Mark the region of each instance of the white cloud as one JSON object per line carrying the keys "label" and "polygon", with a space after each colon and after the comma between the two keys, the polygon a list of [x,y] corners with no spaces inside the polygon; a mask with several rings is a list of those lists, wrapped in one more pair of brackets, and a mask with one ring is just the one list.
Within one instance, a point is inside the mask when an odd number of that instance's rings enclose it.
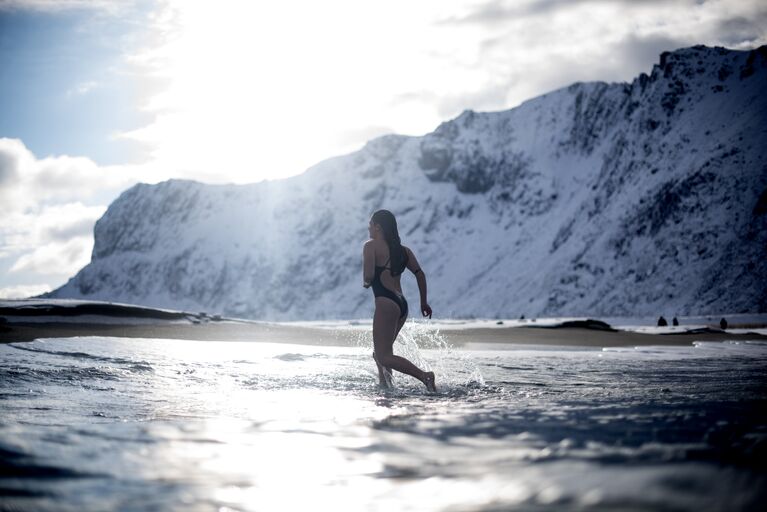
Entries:
{"label": "white cloud", "polygon": [[92,227],[105,211],[106,207],[101,205],[89,206],[76,202],[57,205],[46,206],[30,211],[13,213],[4,217],[0,221],[0,231],[4,236],[7,246],[26,249],[53,242],[65,240],[72,238],[92,236]]}
{"label": "white cloud", "polygon": [[26,211],[36,211],[47,205],[71,202],[97,202],[103,204],[105,199],[110,200],[127,187],[139,181],[154,182],[171,177],[168,173],[158,172],[157,168],[151,165],[135,166],[99,166],[87,157],[55,156],[39,159],[28,150],[20,139],[0,138],[0,214],[5,216]]}
{"label": "white cloud", "polygon": [[37,285],[33,284],[31,285],[17,285],[0,288],[0,299],[19,299],[26,298],[42,294],[51,290],[50,286],[46,285]]}
{"label": "white cloud", "polygon": [[73,275],[81,268],[89,262],[94,241],[93,234],[93,226],[105,211],[105,206],[86,206],[81,203],[67,203],[69,204],[47,206],[30,212],[17,212],[3,218],[0,222],[0,239],[5,257],[16,258],[8,271],[8,276],[15,274],[27,280],[43,278],[61,281]]}
{"label": "white cloud", "polygon": [[55,156],[39,159],[18,139],[0,138],[0,287],[33,285],[51,288],[62,283],[88,262],[93,245],[93,226],[106,210],[108,204],[121,192],[137,182],[153,183],[173,177],[171,173],[151,163],[131,166],[99,166],[86,157]]}
{"label": "white cloud", "polygon": [[33,200],[21,193],[21,189],[26,171],[31,168],[34,162],[34,157],[18,139],[12,139],[0,138],[0,215],[6,215],[10,212],[21,209]]}
{"label": "white cloud", "polygon": [[[167,80],[167,89],[146,101],[145,109],[156,116],[151,124],[123,135],[153,147],[151,158],[169,168],[183,169],[186,175],[211,181],[247,182],[296,174],[322,159],[361,147],[372,133],[391,132],[421,134],[432,130],[441,120],[435,104],[391,101],[416,86],[431,90],[457,93],[472,82],[472,77],[447,68],[445,61],[433,58],[434,48],[455,51],[472,42],[437,26],[433,5],[394,0],[384,5],[347,0],[325,2],[244,3],[227,1],[214,4],[170,1],[156,19],[157,43],[136,54],[131,62],[149,71],[155,80]],[[461,2],[445,1],[438,5],[449,10]]]}
{"label": "white cloud", "polygon": [[[702,2],[687,0],[669,2],[651,1],[568,1],[551,0],[532,2],[491,1],[475,5],[460,16],[446,17],[441,23],[457,31],[474,30],[483,35],[475,53],[467,59],[455,58],[452,64],[457,67],[474,67],[483,71],[472,94],[463,96],[466,100],[463,108],[486,108],[488,98],[494,98],[497,108],[509,108],[528,99],[576,81],[629,81],[641,72],[648,72],[661,52],[698,44],[748,48],[767,43],[767,10],[761,3],[750,1],[741,2],[717,0]],[[458,104],[452,109],[443,107],[442,112],[447,116],[458,114]],[[505,88],[505,100],[498,100],[498,91]]]}
{"label": "white cloud", "polygon": [[0,138],[0,268],[0,273],[5,275],[0,285],[10,285],[9,279],[24,282],[46,281],[41,286],[51,287],[49,283],[70,277],[88,262],[93,244],[93,226],[106,209],[106,205],[120,192],[141,178],[150,176],[126,167],[100,167],[87,158],[63,156],[38,159],[17,139]]}
{"label": "white cloud", "polygon": [[10,269],[12,273],[24,272],[31,273],[41,276],[67,277],[73,275],[90,261],[90,255],[93,245],[93,241],[92,237],[77,237],[50,243],[36,247],[33,251],[22,255]]}
{"label": "white cloud", "polygon": [[575,81],[626,81],[651,68],[661,52],[692,44],[751,46],[765,43],[765,8],[757,1],[564,0],[508,1],[445,0],[437,2],[333,0],[314,2],[245,3],[227,0],[214,3],[168,0],[154,13],[153,41],[132,56],[131,63],[154,82],[165,82],[164,90],[147,98],[142,107],[155,118],[149,125],[121,134],[151,147],[151,160],[160,166],[200,180],[248,182],[297,174],[322,159],[358,148],[374,133],[424,134],[465,109],[500,110]]}

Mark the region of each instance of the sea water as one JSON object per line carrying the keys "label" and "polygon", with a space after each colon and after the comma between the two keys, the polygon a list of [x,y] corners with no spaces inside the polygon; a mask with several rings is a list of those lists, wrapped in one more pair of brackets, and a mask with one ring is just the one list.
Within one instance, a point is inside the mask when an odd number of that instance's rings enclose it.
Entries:
{"label": "sea water", "polygon": [[767,496],[767,345],[760,343],[699,343],[687,347],[599,349],[497,345],[452,350],[438,334],[413,324],[406,326],[394,351],[437,373],[438,394],[430,394],[413,378],[395,374],[395,389],[379,390],[369,333],[353,333],[348,347],[259,343],[105,338],[48,339],[0,346],[0,510],[80,511],[85,510],[386,510],[761,510]]}

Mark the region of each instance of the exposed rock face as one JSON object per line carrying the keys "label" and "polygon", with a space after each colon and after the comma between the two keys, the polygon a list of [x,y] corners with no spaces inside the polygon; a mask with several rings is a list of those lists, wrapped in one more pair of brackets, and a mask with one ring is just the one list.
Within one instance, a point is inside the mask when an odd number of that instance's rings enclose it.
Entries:
{"label": "exposed rock face", "polygon": [[[578,83],[531,100],[512,110],[490,113],[465,112],[424,137],[385,136],[370,141],[361,151],[324,161],[295,178],[242,186],[216,186],[180,181],[135,186],[122,194],[96,224],[92,262],[51,296],[114,300],[264,319],[352,318],[369,316],[373,306],[371,292],[361,287],[361,249],[370,213],[385,206],[397,215],[403,242],[413,248],[428,276],[431,303],[439,316],[640,315],[767,311],[767,48],[747,52],[695,47],[663,54],[658,65],[629,84]],[[405,276],[402,286],[411,303],[418,300],[414,279]]]}

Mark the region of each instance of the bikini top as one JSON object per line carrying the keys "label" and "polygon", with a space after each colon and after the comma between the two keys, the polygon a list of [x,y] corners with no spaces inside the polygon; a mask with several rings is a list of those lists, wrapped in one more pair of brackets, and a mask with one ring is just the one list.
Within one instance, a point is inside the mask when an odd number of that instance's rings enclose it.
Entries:
{"label": "bikini top", "polygon": [[380,276],[385,269],[389,269],[391,273],[391,269],[389,266],[385,266],[389,263],[390,258],[385,262],[384,266],[375,266],[375,270],[374,281],[380,281]]}
{"label": "bikini top", "polygon": [[[379,280],[380,276],[384,269],[389,269],[391,273],[391,268],[385,265],[390,262],[390,256],[383,266],[375,266],[375,271],[374,280]],[[403,273],[409,260],[409,255],[405,251],[405,264],[403,267]],[[421,272],[420,268],[416,270],[415,269],[414,274]]]}
{"label": "bikini top", "polygon": [[[399,294],[392,291],[385,287],[381,281],[380,276],[384,269],[389,269],[391,273],[391,268],[385,265],[390,262],[390,257],[383,266],[375,266],[375,270],[374,277],[371,284],[374,296],[378,297],[383,295],[389,297],[391,293],[399,296]],[[408,256],[405,252],[405,265],[408,261]],[[416,274],[421,271],[419,267],[414,273]]]}

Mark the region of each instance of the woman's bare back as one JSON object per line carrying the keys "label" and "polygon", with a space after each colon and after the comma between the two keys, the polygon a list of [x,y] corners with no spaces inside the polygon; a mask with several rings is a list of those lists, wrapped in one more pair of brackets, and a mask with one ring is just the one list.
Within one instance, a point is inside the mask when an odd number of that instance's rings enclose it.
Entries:
{"label": "woman's bare back", "polygon": [[[380,276],[381,282],[385,287],[402,295],[401,285],[400,282],[402,273],[395,276],[392,275],[390,269],[391,268],[390,253],[388,246],[385,241],[375,240],[374,243],[375,259],[375,267],[387,267],[382,271]],[[411,251],[404,246],[402,246],[406,253],[407,254]]]}

